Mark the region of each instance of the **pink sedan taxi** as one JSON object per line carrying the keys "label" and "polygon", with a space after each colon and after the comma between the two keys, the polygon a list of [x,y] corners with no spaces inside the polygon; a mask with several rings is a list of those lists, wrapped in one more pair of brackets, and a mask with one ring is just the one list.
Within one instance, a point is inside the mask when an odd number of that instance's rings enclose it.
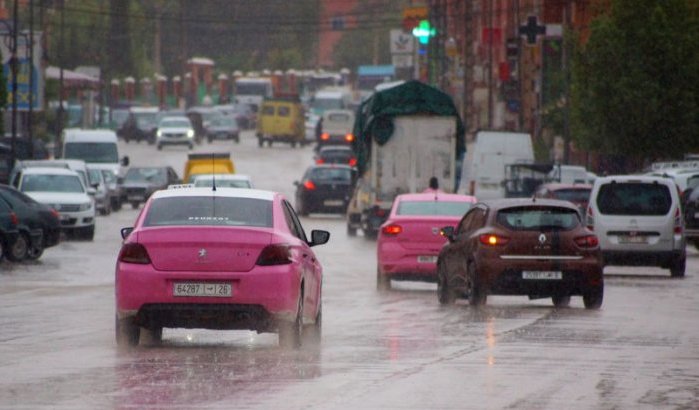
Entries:
{"label": "pink sedan taxi", "polygon": [[405,194],[397,196],[394,201],[388,219],[381,227],[377,244],[377,290],[390,290],[392,280],[436,282],[436,263],[438,254],[447,240],[440,233],[441,226],[456,225],[464,215],[476,201],[476,197],[440,192]]}
{"label": "pink sedan taxi", "polygon": [[278,332],[280,346],[297,347],[304,341],[319,342],[322,316],[321,311],[322,268],[311,247],[328,242],[330,234],[326,231],[313,230],[309,241],[291,204],[279,193],[249,189],[176,186],[155,192],[146,203],[133,227],[122,229],[123,244],[118,256],[115,281],[116,311],[116,339],[119,346],[136,346],[140,340],[160,342],[163,328],[243,329],[261,332]]}

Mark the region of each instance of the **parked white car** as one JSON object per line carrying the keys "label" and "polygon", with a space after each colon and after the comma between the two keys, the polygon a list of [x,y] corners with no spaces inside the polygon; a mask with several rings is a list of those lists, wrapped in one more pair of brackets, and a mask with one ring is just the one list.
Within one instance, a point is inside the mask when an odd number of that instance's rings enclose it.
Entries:
{"label": "parked white car", "polygon": [[44,168],[38,167],[24,169],[18,181],[18,189],[34,199],[55,209],[60,215],[62,229],[67,233],[71,233],[78,237],[90,240],[94,239],[95,223],[95,208],[93,199],[87,193],[86,188],[77,172],[68,169],[48,167]]}
{"label": "parked white car", "polygon": [[182,145],[186,145],[192,150],[194,143],[195,131],[190,119],[184,116],[179,117],[166,117],[161,120],[156,131],[156,139],[157,149],[161,150],[163,145],[174,145],[178,144]]}

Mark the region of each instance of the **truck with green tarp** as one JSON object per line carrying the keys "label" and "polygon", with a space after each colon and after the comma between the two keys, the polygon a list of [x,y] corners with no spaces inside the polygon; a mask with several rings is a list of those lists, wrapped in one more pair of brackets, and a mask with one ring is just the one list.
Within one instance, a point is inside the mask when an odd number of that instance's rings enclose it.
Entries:
{"label": "truck with green tarp", "polygon": [[399,194],[420,192],[428,188],[430,178],[436,177],[442,190],[446,192],[455,192],[461,161],[466,150],[464,125],[450,96],[435,88],[418,81],[410,81],[376,92],[358,107],[353,130],[355,137],[353,149],[357,158],[358,179],[347,212],[347,233],[352,236],[361,228],[366,238],[376,237],[381,225],[387,218],[394,198]]}

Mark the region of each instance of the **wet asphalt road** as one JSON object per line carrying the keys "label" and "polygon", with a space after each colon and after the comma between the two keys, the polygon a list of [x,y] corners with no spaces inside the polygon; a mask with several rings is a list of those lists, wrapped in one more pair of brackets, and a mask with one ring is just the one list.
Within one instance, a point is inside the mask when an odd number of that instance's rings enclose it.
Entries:
{"label": "wet asphalt road", "polygon": [[[569,309],[553,309],[550,300],[529,301],[526,297],[489,297],[487,307],[476,309],[464,304],[442,309],[437,302],[434,284],[394,283],[393,290],[379,294],[375,289],[375,242],[346,236],[344,219],[339,215],[312,215],[302,220],[305,229],[328,229],[332,235],[329,244],[315,248],[325,270],[323,338],[321,348],[286,351],[278,348],[276,335],[247,332],[165,329],[163,345],[120,351],[115,347],[113,280],[115,260],[120,246],[119,228],[131,225],[138,211],[127,208],[98,219],[94,242],[66,241],[47,251],[37,263],[0,264],[0,409],[468,409],[699,409],[699,253],[690,248],[686,278],[672,280],[666,270],[606,267],[605,300],[601,311],[584,310],[580,297],[574,297]],[[238,173],[250,174],[258,188],[282,191],[293,201],[293,184],[313,158],[311,147],[291,149],[287,144],[260,149],[250,134],[246,133],[240,145],[222,141],[196,147],[195,151],[231,149]],[[187,150],[174,146],[159,152],[151,145],[121,145],[133,164],[170,164],[181,174]]]}

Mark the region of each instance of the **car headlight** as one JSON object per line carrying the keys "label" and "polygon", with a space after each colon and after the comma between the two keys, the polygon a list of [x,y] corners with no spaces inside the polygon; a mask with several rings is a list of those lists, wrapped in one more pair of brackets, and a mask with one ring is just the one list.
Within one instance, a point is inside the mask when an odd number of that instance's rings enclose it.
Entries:
{"label": "car headlight", "polygon": [[194,136],[194,130],[190,129],[187,132],[187,137],[189,138],[193,138]]}
{"label": "car headlight", "polygon": [[156,135],[158,137],[162,137],[162,132],[161,130],[157,130]]}
{"label": "car headlight", "polygon": [[89,210],[92,206],[92,202],[88,202],[80,204],[79,209],[79,211],[84,211]]}

